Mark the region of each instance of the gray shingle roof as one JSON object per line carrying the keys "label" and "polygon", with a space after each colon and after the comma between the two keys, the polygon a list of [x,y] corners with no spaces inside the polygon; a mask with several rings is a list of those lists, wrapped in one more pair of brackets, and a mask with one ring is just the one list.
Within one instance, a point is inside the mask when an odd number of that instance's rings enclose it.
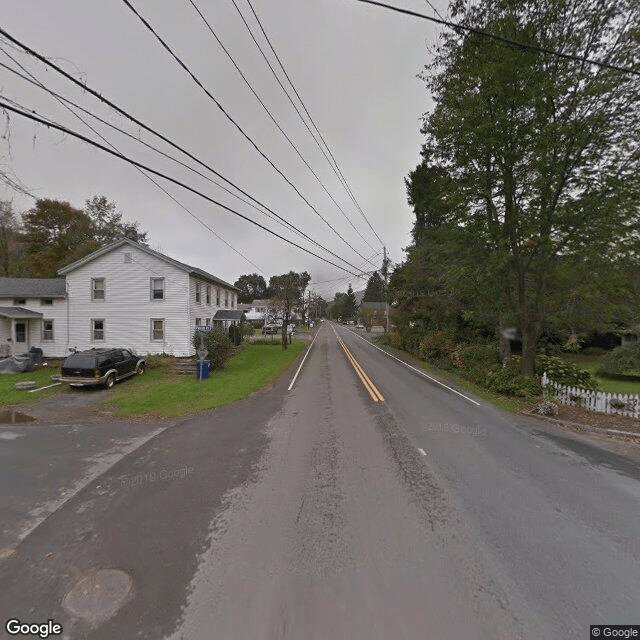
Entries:
{"label": "gray shingle roof", "polygon": [[16,278],[0,277],[0,298],[47,298],[66,297],[65,278],[51,278],[47,279],[37,278]]}
{"label": "gray shingle roof", "polygon": [[214,320],[241,320],[245,314],[243,310],[218,310],[213,317]]}
{"label": "gray shingle roof", "polygon": [[25,309],[24,308],[15,306],[16,307],[0,307],[0,317],[14,318],[18,319],[35,318],[41,318],[43,314],[41,313]]}
{"label": "gray shingle roof", "polygon": [[178,267],[190,273],[198,275],[205,279],[235,291],[240,291],[237,287],[205,271],[174,259],[127,238],[123,238],[84,257],[58,270],[58,274],[65,274],[87,263],[96,258],[122,246],[128,244]]}

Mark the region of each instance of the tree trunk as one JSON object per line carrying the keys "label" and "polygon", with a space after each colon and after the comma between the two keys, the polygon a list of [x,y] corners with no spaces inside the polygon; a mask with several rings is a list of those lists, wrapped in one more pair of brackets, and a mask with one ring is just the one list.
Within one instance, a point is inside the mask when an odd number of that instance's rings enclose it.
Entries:
{"label": "tree trunk", "polygon": [[283,320],[282,331],[282,348],[286,350],[288,347],[288,330],[287,332],[289,321],[289,316],[288,312],[285,312]]}
{"label": "tree trunk", "polygon": [[534,367],[538,341],[542,332],[542,322],[540,318],[527,318],[522,324],[522,359],[521,368],[523,375],[528,376],[534,375]]}

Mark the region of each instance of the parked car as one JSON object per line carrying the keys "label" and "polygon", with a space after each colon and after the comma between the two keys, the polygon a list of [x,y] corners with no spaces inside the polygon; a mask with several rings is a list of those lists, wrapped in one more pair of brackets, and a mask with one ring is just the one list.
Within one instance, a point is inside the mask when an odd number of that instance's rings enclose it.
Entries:
{"label": "parked car", "polygon": [[134,375],[140,375],[144,373],[146,365],[145,359],[135,355],[130,350],[119,348],[95,348],[90,350],[76,352],[66,358],[61,367],[59,381],[74,386],[92,386],[103,385],[108,389],[112,388],[115,382]]}
{"label": "parked car", "polygon": [[268,324],[263,326],[262,330],[262,334],[264,335],[271,334],[276,334],[278,331],[278,325],[272,324]]}

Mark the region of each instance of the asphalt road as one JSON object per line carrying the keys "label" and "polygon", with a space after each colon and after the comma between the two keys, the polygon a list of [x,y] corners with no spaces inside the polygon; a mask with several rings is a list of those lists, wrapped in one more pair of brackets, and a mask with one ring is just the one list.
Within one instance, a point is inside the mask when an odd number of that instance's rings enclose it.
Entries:
{"label": "asphalt road", "polygon": [[[167,428],[126,455],[40,523],[0,565],[0,613],[34,623],[52,618],[64,626],[63,638],[240,639],[412,639],[589,638],[589,624],[640,623],[640,474],[635,462],[533,419],[509,415],[474,397],[463,397],[395,361],[346,328],[336,327],[345,349],[325,322],[291,390],[295,367],[270,388],[243,401]],[[123,571],[124,582],[110,582],[103,570]]]}

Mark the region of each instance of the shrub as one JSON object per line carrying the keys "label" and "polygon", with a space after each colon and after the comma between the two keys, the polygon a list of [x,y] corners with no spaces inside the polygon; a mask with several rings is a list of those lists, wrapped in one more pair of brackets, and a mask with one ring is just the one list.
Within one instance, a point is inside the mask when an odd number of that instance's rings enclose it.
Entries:
{"label": "shrub", "polygon": [[541,394],[542,390],[539,380],[534,377],[529,377],[522,375],[519,371],[506,367],[501,367],[489,371],[486,376],[484,386],[490,390],[501,394],[522,397],[534,397]]}
{"label": "shrub", "polygon": [[242,334],[242,329],[237,325],[231,324],[228,329],[228,336],[231,343],[235,346],[239,346],[242,340],[243,335]]}
{"label": "shrub", "polygon": [[481,383],[484,381],[487,371],[495,367],[500,363],[498,345],[494,343],[475,343],[473,344],[459,344],[455,345],[449,356],[451,364],[472,380]]}
{"label": "shrub", "polygon": [[208,352],[207,359],[210,361],[212,370],[222,369],[225,363],[231,355],[232,351],[232,345],[226,331],[220,327],[203,332],[196,332],[194,336],[193,343],[197,350],[200,345],[200,336]]}
{"label": "shrub", "polygon": [[596,346],[592,346],[584,349],[580,352],[584,355],[599,356],[603,355],[607,353],[607,349],[600,347]]}
{"label": "shrub", "polygon": [[551,416],[557,416],[559,411],[557,404],[549,400],[545,400],[545,401],[539,404],[537,410],[540,415]]}
{"label": "shrub", "polygon": [[616,375],[633,374],[640,375],[640,343],[618,347],[607,353],[602,360],[598,368],[598,373],[605,375]]}
{"label": "shrub", "polygon": [[581,369],[575,364],[568,362],[557,356],[552,356],[538,355],[535,364],[536,373],[541,376],[545,371],[550,379],[559,384],[574,386],[590,390],[598,390],[599,386],[597,381],[589,371]]}
{"label": "shrub", "polygon": [[456,346],[453,340],[452,332],[448,330],[436,330],[429,332],[423,336],[419,343],[417,352],[419,357],[424,360],[443,361],[451,362],[451,356]]}

